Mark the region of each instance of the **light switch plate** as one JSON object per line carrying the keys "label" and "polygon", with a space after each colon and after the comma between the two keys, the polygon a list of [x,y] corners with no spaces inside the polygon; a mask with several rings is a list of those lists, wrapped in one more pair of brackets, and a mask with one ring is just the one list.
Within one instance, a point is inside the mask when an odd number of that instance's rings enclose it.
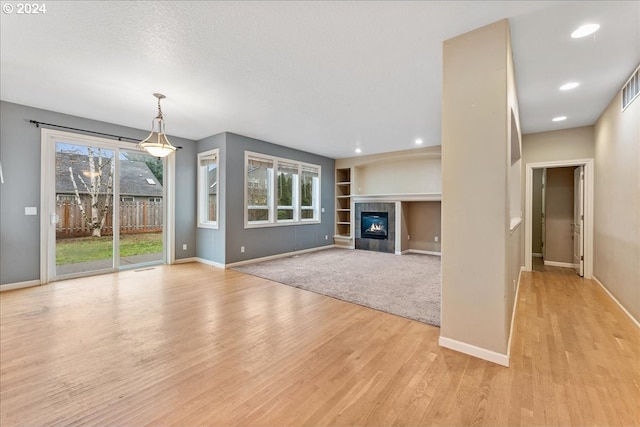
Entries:
{"label": "light switch plate", "polygon": [[25,207],[25,215],[37,215],[37,207]]}

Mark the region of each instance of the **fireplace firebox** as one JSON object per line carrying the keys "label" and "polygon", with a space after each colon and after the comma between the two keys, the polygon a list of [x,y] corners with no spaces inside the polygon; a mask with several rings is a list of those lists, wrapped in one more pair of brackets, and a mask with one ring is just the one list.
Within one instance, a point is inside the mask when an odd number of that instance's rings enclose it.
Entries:
{"label": "fireplace firebox", "polygon": [[388,240],[388,212],[361,212],[361,238]]}

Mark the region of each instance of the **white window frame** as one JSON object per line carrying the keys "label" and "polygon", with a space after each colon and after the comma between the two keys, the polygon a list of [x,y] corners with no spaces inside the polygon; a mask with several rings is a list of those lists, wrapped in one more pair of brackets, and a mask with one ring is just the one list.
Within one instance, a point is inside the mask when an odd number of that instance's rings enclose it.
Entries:
{"label": "white window frame", "polygon": [[[321,201],[321,176],[322,170],[320,165],[248,151],[245,151],[244,174],[244,220],[245,228],[254,228],[283,226],[317,224],[321,223],[320,209]],[[268,200],[268,220],[258,221],[249,221],[249,216],[248,193],[249,180],[248,173],[248,165],[250,159],[262,160],[266,161],[273,162],[272,172],[267,175],[269,191]],[[296,164],[298,167],[297,177],[293,184],[292,190],[295,194],[292,201],[293,205],[293,215],[294,219],[278,220],[277,215],[278,209],[283,207],[278,207],[277,186],[278,166],[279,162],[290,164]],[[314,168],[318,171],[317,184],[314,188],[313,193],[313,202],[314,218],[306,219],[302,219],[302,197],[301,193],[302,189],[301,180],[303,168]],[[309,210],[308,206],[304,210]]]}
{"label": "white window frame", "polygon": [[[301,222],[308,223],[317,223],[321,222],[321,207],[320,209],[321,199],[320,185],[321,183],[321,167],[318,165],[302,164],[300,168],[299,179],[300,180],[299,187],[299,202],[300,212],[299,217]],[[313,186],[312,203],[311,207],[302,207],[302,178],[303,166],[310,168],[317,168],[318,172],[318,176],[315,179],[317,185]],[[312,210],[314,213],[312,218],[305,219],[302,215],[302,210]]]}
{"label": "white window frame", "polygon": [[[220,183],[220,173],[219,175],[220,163],[219,150],[218,148],[199,153],[198,152],[197,161],[198,172],[197,189],[198,194],[197,201],[198,207],[197,211],[198,221],[198,228],[202,228],[219,229],[219,223]],[[208,214],[209,193],[208,190],[208,166],[201,166],[201,161],[206,158],[209,159],[215,158],[216,164],[216,180],[218,188],[216,194],[216,221],[212,221],[207,218]]]}

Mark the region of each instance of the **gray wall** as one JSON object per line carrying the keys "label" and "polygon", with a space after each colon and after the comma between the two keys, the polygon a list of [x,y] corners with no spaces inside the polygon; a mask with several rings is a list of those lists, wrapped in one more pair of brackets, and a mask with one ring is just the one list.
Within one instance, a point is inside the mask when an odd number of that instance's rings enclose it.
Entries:
{"label": "gray wall", "polygon": [[[0,160],[2,164],[5,183],[0,185],[0,284],[9,284],[40,279],[40,196],[41,130],[29,122],[29,119],[101,132],[142,139],[148,135],[148,130],[135,129],[5,102],[0,102]],[[173,143],[183,147],[176,155],[176,259],[195,256],[195,145],[193,141],[173,137],[169,137]],[[38,207],[38,216],[24,216],[24,209],[28,206]],[[188,251],[182,251],[182,243],[188,244]]]}
{"label": "gray wall", "polygon": [[[226,264],[333,244],[334,216],[334,179],[335,161],[332,159],[231,133],[226,133],[226,147],[224,161],[226,165],[225,182],[226,197],[224,203],[226,232],[225,253],[224,258]],[[320,165],[322,169],[321,190],[321,205],[325,212],[321,214],[321,223],[317,224],[282,226],[245,229],[244,224],[244,176],[245,172],[244,161],[245,151],[250,151]],[[240,252],[240,246],[245,246],[245,253]]]}
{"label": "gray wall", "polygon": [[[219,160],[218,169],[219,174],[218,179],[218,198],[219,208],[218,229],[201,228],[197,228],[196,233],[197,246],[196,253],[197,257],[220,264],[225,264],[225,258],[226,212],[225,208],[227,196],[226,181],[227,161]],[[207,138],[197,142],[197,153],[219,148],[219,159],[224,159],[226,156],[226,133],[222,133]]]}

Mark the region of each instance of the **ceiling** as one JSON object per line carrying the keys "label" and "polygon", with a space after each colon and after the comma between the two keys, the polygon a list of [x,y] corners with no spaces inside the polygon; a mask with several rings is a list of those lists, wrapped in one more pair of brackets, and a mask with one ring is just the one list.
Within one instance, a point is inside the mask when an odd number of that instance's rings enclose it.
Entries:
{"label": "ceiling", "polygon": [[[535,1],[489,2],[468,1],[394,2],[188,2],[100,2],[46,2],[46,14],[1,13],[0,96],[2,100],[147,130],[157,110],[154,91],[166,94],[163,106],[169,134],[195,140],[228,131],[335,158],[353,157],[358,146],[363,155],[416,148],[415,139],[421,138],[426,146],[440,145],[442,41],[504,18],[510,20],[522,129],[525,134],[593,124],[640,62],[640,2]],[[571,39],[569,34],[587,21],[601,24],[599,32],[582,39]],[[570,80],[582,83],[573,91],[561,92],[557,88]],[[569,119],[556,123],[550,119],[560,114]]]}

